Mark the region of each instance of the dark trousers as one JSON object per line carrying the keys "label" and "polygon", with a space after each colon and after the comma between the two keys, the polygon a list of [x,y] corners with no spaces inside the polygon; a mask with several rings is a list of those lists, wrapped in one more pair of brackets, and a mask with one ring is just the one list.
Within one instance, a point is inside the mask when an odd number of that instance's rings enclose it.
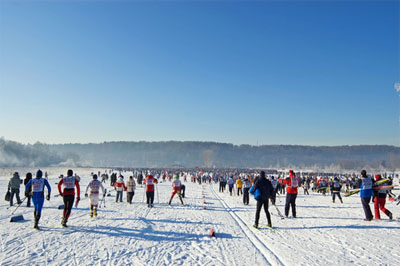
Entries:
{"label": "dark trousers", "polygon": [[364,210],[365,216],[367,220],[372,220],[373,218],[373,216],[369,205],[371,198],[372,197],[367,197],[369,198],[361,198],[362,205]]}
{"label": "dark trousers", "polygon": [[146,194],[147,204],[153,204],[154,200],[154,191],[147,191]]}
{"label": "dark trousers", "polygon": [[246,205],[250,204],[249,203],[249,189],[251,188],[244,188],[243,197],[243,203]]}
{"label": "dark trousers", "polygon": [[339,192],[333,192],[332,196],[332,200],[335,201],[335,196],[337,196],[342,203],[342,199],[341,196]]}
{"label": "dark trousers", "polygon": [[244,194],[242,192],[242,188],[237,188],[237,195],[239,196],[240,194]]}
{"label": "dark trousers", "polygon": [[27,199],[27,207],[30,207],[31,205],[31,198],[33,197],[28,196]]}
{"label": "dark trousers", "polygon": [[255,225],[258,226],[259,218],[260,218],[260,214],[262,206],[264,206],[264,210],[268,221],[268,225],[271,226],[271,218],[270,214],[268,210],[268,199],[264,199],[266,200],[258,200],[257,202],[257,206],[255,220]]}
{"label": "dark trousers", "polygon": [[134,195],[134,191],[130,192],[127,192],[127,202],[131,204],[132,202],[133,197]]}
{"label": "dark trousers", "polygon": [[182,185],[180,191],[180,195],[181,193],[182,198],[185,198],[185,187],[186,186]]}
{"label": "dark trousers", "polygon": [[285,216],[288,216],[290,207],[292,208],[292,214],[295,219],[296,215],[296,206],[295,202],[297,197],[297,194],[295,194],[287,193],[286,195],[285,212]]}
{"label": "dark trousers", "polygon": [[118,202],[118,199],[121,203],[123,199],[122,200],[123,196],[123,191],[117,191],[116,198],[116,202]]}
{"label": "dark trousers", "polygon": [[74,201],[75,196],[73,195],[64,195],[63,198],[64,205],[63,216],[66,221],[69,217],[70,216]]}
{"label": "dark trousers", "polygon": [[223,192],[224,191],[223,187],[223,183],[220,183],[219,186],[219,192]]}
{"label": "dark trousers", "polygon": [[22,203],[21,202],[20,197],[19,195],[20,191],[19,189],[11,188],[10,202],[10,206],[14,205],[13,204],[13,200],[14,194],[15,194],[17,201],[18,204]]}

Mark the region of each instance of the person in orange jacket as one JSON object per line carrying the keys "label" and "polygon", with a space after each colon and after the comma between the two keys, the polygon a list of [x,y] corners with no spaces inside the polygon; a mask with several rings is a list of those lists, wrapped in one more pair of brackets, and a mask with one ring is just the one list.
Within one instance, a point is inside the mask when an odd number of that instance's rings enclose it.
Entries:
{"label": "person in orange jacket", "polygon": [[295,202],[297,197],[298,192],[297,188],[300,186],[300,182],[299,178],[297,178],[293,170],[289,170],[289,177],[284,180],[283,179],[283,184],[287,186],[286,190],[287,194],[286,197],[285,212],[285,216],[288,217],[290,207],[292,208],[292,212],[293,218],[296,218],[296,206]]}

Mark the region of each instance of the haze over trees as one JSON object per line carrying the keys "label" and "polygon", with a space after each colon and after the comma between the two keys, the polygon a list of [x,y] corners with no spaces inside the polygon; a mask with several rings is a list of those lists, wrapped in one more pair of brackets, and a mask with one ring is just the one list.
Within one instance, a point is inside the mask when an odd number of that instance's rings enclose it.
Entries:
{"label": "haze over trees", "polygon": [[150,142],[107,142],[95,144],[46,144],[42,143],[24,144],[0,138],[0,167],[27,166],[82,166],[105,167],[174,167],[241,168],[306,168],[348,170],[364,168],[368,169],[393,171],[400,166],[400,147],[381,145],[335,146],[272,145],[255,146],[247,145],[236,145],[224,143],[184,141]]}

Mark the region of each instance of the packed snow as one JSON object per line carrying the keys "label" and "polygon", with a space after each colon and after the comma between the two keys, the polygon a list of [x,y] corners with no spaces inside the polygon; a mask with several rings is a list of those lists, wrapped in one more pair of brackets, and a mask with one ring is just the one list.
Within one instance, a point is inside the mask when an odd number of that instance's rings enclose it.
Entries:
{"label": "packed snow", "polygon": [[[45,202],[38,230],[33,229],[33,207],[28,208],[25,201],[15,212],[16,205],[7,209],[9,203],[4,200],[8,182],[14,171],[19,171],[22,180],[28,170],[34,174],[37,169],[0,169],[0,187],[3,197],[0,209],[0,236],[1,246],[0,265],[188,265],[400,265],[400,254],[398,246],[400,237],[400,206],[388,201],[386,207],[392,211],[394,218],[391,222],[385,214],[381,214],[381,220],[365,221],[359,195],[354,195],[343,199],[344,203],[332,203],[330,195],[324,196],[310,190],[310,195],[304,195],[300,187],[297,202],[297,218],[280,219],[274,206],[270,206],[274,230],[262,227],[258,230],[253,228],[255,213],[255,201],[251,195],[250,205],[243,205],[242,196],[230,195],[227,190],[223,193],[218,192],[218,184],[194,183],[187,180],[183,207],[176,196],[169,207],[168,203],[172,190],[171,181],[161,182],[156,186],[154,208],[148,208],[145,202],[144,186],[137,185],[132,206],[126,202],[126,193],[124,192],[122,203],[115,203],[115,193],[108,180],[104,187],[111,193],[105,199],[105,206],[100,206],[98,218],[90,218],[89,201],[84,195],[86,186],[91,179],[90,173],[105,170],[84,168],[74,170],[81,178],[81,200],[77,208],[73,209],[66,229],[61,226],[62,211],[57,208],[63,203],[57,189],[58,176],[66,173],[66,169],[57,168],[41,169],[49,173],[49,182],[52,188],[51,199]],[[284,209],[285,195],[277,195],[277,206],[283,214]],[[17,222],[10,222],[10,217],[23,214],[24,220]],[[260,224],[267,224],[265,215],[262,210]],[[217,237],[210,237],[209,232],[212,227]],[[133,172],[122,172],[126,179]],[[20,197],[24,199],[24,189],[22,184]]]}

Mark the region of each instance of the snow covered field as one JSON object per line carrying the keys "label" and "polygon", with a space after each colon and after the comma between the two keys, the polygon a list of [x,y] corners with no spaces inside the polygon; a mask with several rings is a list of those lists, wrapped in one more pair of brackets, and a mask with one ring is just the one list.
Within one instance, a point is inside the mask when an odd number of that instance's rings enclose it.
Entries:
{"label": "snow covered field", "polygon": [[[106,197],[105,208],[100,208],[98,218],[89,220],[89,200],[83,196],[87,183],[91,180],[90,173],[102,169],[74,169],[81,177],[81,201],[78,208],[74,207],[66,229],[61,227],[61,210],[57,209],[62,202],[61,197],[56,197],[58,177],[61,173],[66,174],[66,169],[41,169],[49,172],[49,180],[52,187],[52,199],[45,202],[40,223],[40,231],[33,229],[33,208],[27,208],[25,201],[15,214],[22,214],[26,220],[10,224],[11,213],[15,208],[6,209],[8,205],[4,200],[7,184],[13,170],[7,169],[0,169],[0,188],[2,199],[0,206],[0,236],[1,246],[0,265],[230,265],[400,265],[400,254],[398,245],[400,240],[400,220],[389,221],[385,215],[381,213],[382,221],[363,222],[364,215],[358,194],[344,199],[344,204],[332,203],[330,196],[313,193],[305,197],[301,188],[297,200],[297,218],[281,220],[277,215],[275,208],[270,206],[274,230],[263,228],[257,230],[250,227],[254,222],[255,210],[255,200],[251,197],[249,206],[243,206],[241,196],[230,196],[229,192],[219,193],[217,185],[185,183],[186,191],[185,206],[181,206],[175,197],[171,206],[167,204],[172,191],[170,182],[158,184],[154,208],[148,209],[143,200],[143,187],[137,187],[132,206],[125,202],[115,204],[115,192],[111,190],[111,197]],[[394,217],[400,217],[400,206],[387,202],[387,208],[392,211]],[[284,198],[280,195],[277,200],[277,206],[283,212]],[[211,227],[215,230],[216,238],[210,238],[207,233]],[[24,179],[27,169],[16,169]],[[266,217],[262,212],[260,222],[266,224]],[[206,210],[203,209],[203,194],[206,202]],[[21,185],[21,198],[24,190]],[[105,188],[110,189],[108,181]],[[129,173],[124,174],[126,180]]]}

